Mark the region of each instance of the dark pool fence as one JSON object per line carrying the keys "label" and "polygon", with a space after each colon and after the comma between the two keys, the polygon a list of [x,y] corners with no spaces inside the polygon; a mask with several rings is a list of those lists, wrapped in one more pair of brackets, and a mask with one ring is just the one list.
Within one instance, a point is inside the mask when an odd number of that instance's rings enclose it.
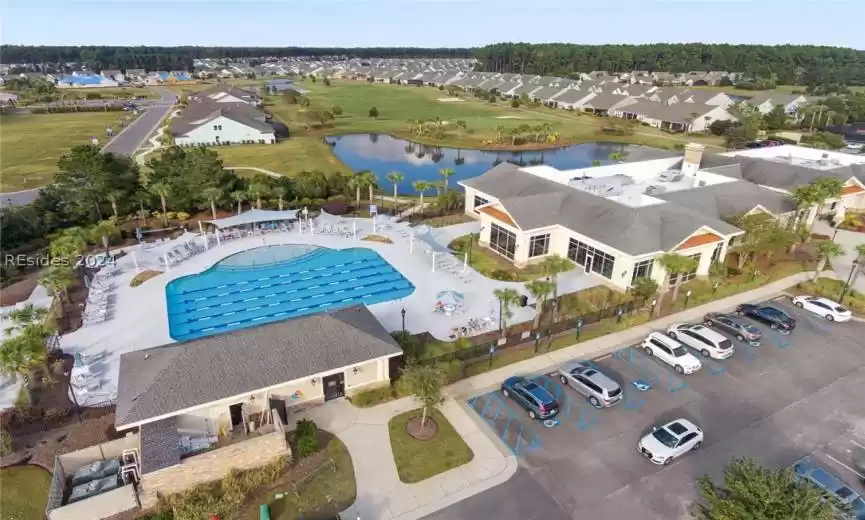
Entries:
{"label": "dark pool fence", "polygon": [[[651,312],[649,299],[636,299],[622,304],[610,305],[596,311],[560,320],[551,324],[542,325],[536,329],[524,330],[501,337],[501,331],[490,332],[481,335],[467,338],[471,346],[441,355],[418,360],[417,363],[424,365],[434,365],[456,361],[465,362],[487,357],[494,357],[504,351],[536,342],[538,350],[546,350],[548,343],[553,337],[566,333],[573,334],[575,342],[577,337],[577,331],[607,319],[615,318],[621,320],[640,312]],[[508,329],[525,329],[526,325],[532,326],[532,322],[516,324]]]}

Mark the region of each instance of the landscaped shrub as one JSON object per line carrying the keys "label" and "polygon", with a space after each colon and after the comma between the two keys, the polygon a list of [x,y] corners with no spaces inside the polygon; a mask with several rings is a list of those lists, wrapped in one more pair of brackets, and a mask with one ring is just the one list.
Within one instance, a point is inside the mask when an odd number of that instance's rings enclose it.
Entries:
{"label": "landscaped shrub", "polygon": [[317,428],[314,421],[304,419],[297,422],[297,426],[295,432],[295,440],[297,453],[300,458],[304,458],[312,455],[319,450],[319,445],[317,435]]}
{"label": "landscaped shrub", "polygon": [[518,279],[516,274],[510,271],[502,269],[497,269],[490,272],[490,277],[496,280],[505,281],[517,281]]}
{"label": "landscaped shrub", "polygon": [[255,489],[275,481],[285,470],[287,466],[284,458],[281,457],[264,466],[244,471],[231,471],[221,481],[205,484],[161,499],[158,508],[160,515],[171,514],[160,518],[172,518],[176,520],[198,520],[210,518],[214,515],[226,518],[243,506],[248,494]]}
{"label": "landscaped shrub", "polygon": [[190,217],[189,213],[183,212],[177,212],[176,215],[176,219],[182,222],[187,221]]}
{"label": "landscaped shrub", "polygon": [[4,456],[9,454],[13,452],[11,435],[5,430],[0,430],[0,456]]}
{"label": "landscaped shrub", "polygon": [[389,384],[355,393],[349,397],[350,402],[355,406],[363,408],[371,407],[395,399],[399,396],[395,388]]}

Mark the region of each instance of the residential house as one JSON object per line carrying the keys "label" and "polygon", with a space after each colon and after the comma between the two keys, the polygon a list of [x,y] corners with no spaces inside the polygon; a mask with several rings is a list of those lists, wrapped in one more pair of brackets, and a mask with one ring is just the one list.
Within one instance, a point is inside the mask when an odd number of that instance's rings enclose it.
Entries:
{"label": "residential house", "polygon": [[103,69],[99,74],[104,78],[116,81],[118,83],[125,83],[126,81],[124,74],[118,69]]}
{"label": "residential house", "polygon": [[260,99],[257,93],[227,84],[217,84],[207,89],[189,96],[190,103],[194,103],[198,102],[205,103],[244,103],[255,106],[260,105]]}
{"label": "residential house", "polygon": [[145,69],[127,69],[124,75],[126,80],[130,82],[143,82],[146,78],[147,74]]}
{"label": "residential house", "polygon": [[636,103],[634,98],[623,96],[609,92],[596,93],[582,101],[580,106],[586,111],[598,115],[608,115],[608,113],[622,107]]}
{"label": "residential house", "polygon": [[809,101],[806,96],[798,94],[786,94],[769,91],[764,92],[759,92],[744,102],[753,106],[759,111],[764,114],[768,114],[775,106],[779,105],[783,106],[786,113],[792,115],[796,114],[799,108],[806,105]]}
{"label": "residential house", "polygon": [[540,102],[551,107],[555,105],[555,97],[566,89],[564,88],[549,86],[544,86],[536,90],[534,90],[528,95],[534,101]]}
{"label": "residential house", "polygon": [[270,115],[258,108],[259,100],[257,94],[229,85],[216,85],[211,88],[189,97],[188,104],[180,116],[171,120],[171,131],[178,146],[260,143],[276,143],[277,133]]}
{"label": "residential house", "polygon": [[231,470],[261,466],[275,457],[291,455],[282,426],[292,423],[291,413],[299,407],[336,399],[371,386],[390,383],[390,362],[403,354],[401,348],[364,305],[356,306],[287,320],[180,343],[126,353],[121,356],[115,427],[121,432],[139,429],[140,477],[138,492],[142,507],[153,507],[159,495],[181,491],[207,481],[219,479]]}
{"label": "residential house", "polygon": [[711,124],[719,120],[735,121],[735,117],[722,106],[708,105],[700,103],[686,102],[669,103],[644,100],[637,100],[637,102],[626,105],[619,104],[615,107],[612,115],[629,119],[634,119],[653,127],[674,132],[699,132],[706,131]]}

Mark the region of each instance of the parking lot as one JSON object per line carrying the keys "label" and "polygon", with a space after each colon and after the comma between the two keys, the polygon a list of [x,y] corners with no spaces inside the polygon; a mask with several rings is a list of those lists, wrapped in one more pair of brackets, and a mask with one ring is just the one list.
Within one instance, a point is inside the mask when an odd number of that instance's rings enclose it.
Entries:
{"label": "parking lot", "polygon": [[[688,509],[696,496],[694,479],[706,473],[718,476],[732,457],[752,456],[766,466],[788,466],[798,458],[811,453],[855,489],[863,493],[853,462],[865,449],[865,323],[831,323],[792,306],[788,301],[772,302],[797,320],[797,330],[788,337],[756,323],[765,335],[760,346],[752,347],[733,340],[736,354],[722,361],[701,358],[703,369],[692,375],[678,375],[672,368],[628,345],[591,363],[618,382],[624,390],[624,400],[612,409],[596,410],[579,394],[563,386],[555,375],[541,375],[534,379],[557,397],[560,406],[559,423],[551,427],[530,419],[522,408],[496,390],[470,399],[468,403],[492,430],[520,459],[523,470],[509,482],[458,504],[429,517],[445,520],[477,517],[494,506],[501,520],[512,518],[507,512],[526,509],[518,504],[531,501],[537,518],[605,519],[610,518],[667,519],[689,518]],[[702,447],[665,467],[653,465],[636,451],[637,442],[653,425],[684,417],[701,426],[706,435]],[[647,382],[653,388],[642,393],[632,382]]]}

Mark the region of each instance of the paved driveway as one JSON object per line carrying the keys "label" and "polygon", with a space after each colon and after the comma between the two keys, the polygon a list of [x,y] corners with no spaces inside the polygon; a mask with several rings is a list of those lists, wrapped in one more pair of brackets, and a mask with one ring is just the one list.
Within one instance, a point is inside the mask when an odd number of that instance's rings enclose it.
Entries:
{"label": "paved driveway", "polygon": [[[507,483],[427,517],[431,520],[551,518],[597,519],[622,518],[669,520],[690,518],[688,509],[696,496],[694,480],[707,472],[717,477],[732,457],[751,455],[767,466],[783,466],[812,451],[859,491],[857,476],[848,470],[857,445],[865,445],[865,325],[858,323],[832,324],[782,302],[778,304],[798,320],[798,328],[792,336],[782,336],[763,327],[766,337],[759,348],[736,344],[736,354],[726,361],[704,361],[703,370],[690,376],[680,376],[661,363],[628,346],[593,363],[619,381],[626,390],[625,402],[610,410],[594,410],[571,390],[562,387],[554,377],[540,375],[536,380],[556,395],[561,405],[560,424],[550,429],[527,418],[525,412],[494,391],[468,400],[501,440],[520,457],[522,470]],[[704,446],[667,467],[654,466],[636,452],[636,443],[654,424],[680,417],[691,419],[706,431]],[[637,379],[651,382],[653,389],[639,393],[630,383]]]}

